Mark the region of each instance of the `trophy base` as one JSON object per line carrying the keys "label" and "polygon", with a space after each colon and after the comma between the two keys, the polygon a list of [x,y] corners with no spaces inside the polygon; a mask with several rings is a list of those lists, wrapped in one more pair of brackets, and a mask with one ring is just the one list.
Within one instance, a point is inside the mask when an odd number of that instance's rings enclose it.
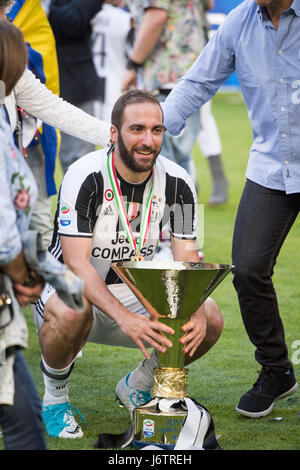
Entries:
{"label": "trophy base", "polygon": [[187,415],[187,411],[180,407],[169,412],[162,412],[157,405],[158,399],[153,399],[153,404],[151,407],[151,402],[143,406],[135,408],[133,414],[133,439],[132,443],[134,447],[141,448],[147,445],[157,445],[166,449],[173,449],[176,443],[185,421]]}

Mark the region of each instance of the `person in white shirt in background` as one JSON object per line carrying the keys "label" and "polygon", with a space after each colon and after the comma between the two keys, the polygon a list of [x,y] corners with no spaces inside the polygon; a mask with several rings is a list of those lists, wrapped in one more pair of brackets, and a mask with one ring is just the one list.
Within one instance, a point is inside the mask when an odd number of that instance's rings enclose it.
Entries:
{"label": "person in white shirt in background", "polygon": [[130,50],[133,31],[130,13],[125,8],[125,0],[106,0],[103,4],[102,8],[94,17],[91,21],[92,31],[92,51],[95,67],[98,75],[101,79],[103,84],[103,97],[102,101],[98,100],[94,101],[94,115],[99,119],[110,122],[112,108],[117,99],[122,93],[122,82],[126,67],[129,49]]}

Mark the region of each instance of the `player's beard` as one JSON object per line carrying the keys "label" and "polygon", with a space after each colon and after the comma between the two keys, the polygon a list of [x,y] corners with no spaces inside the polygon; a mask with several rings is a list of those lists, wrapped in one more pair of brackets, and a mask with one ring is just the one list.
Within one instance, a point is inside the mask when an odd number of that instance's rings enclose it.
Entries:
{"label": "player's beard", "polygon": [[[159,154],[161,148],[157,149],[152,147],[148,147],[144,146],[140,147],[132,147],[130,151],[125,145],[120,132],[118,134],[118,148],[120,157],[127,167],[131,170],[139,173],[148,171],[152,169]],[[149,161],[141,163],[137,162],[134,157],[134,151],[138,151],[136,150],[143,151],[148,151],[153,152],[153,157]]]}

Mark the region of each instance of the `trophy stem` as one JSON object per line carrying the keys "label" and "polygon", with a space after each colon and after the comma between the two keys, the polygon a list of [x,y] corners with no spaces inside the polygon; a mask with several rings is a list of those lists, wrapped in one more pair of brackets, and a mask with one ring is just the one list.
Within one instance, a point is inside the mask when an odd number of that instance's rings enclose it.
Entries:
{"label": "trophy stem", "polygon": [[164,353],[158,353],[158,364],[160,368],[178,368],[182,369],[184,367],[185,357],[183,350],[184,346],[179,340],[183,335],[182,326],[188,321],[184,318],[179,318],[159,317],[159,322],[163,323],[168,326],[174,330],[174,334],[172,335],[164,334],[172,343],[172,347],[167,349]]}
{"label": "trophy stem", "polygon": [[154,380],[153,393],[154,397],[159,398],[183,398],[187,396],[187,386],[188,370],[184,368],[155,368],[154,371]]}

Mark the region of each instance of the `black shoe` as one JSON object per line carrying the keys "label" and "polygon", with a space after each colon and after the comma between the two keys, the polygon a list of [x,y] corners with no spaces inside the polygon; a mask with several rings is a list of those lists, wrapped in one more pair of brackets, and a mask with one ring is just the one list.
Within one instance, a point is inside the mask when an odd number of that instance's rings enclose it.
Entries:
{"label": "black shoe", "polygon": [[295,392],[298,386],[295,379],[293,368],[292,368],[287,372],[283,373],[267,367],[263,367],[258,379],[251,389],[242,396],[236,408],[236,411],[241,414],[251,418],[256,418],[265,416],[271,412],[275,401],[283,398]]}

